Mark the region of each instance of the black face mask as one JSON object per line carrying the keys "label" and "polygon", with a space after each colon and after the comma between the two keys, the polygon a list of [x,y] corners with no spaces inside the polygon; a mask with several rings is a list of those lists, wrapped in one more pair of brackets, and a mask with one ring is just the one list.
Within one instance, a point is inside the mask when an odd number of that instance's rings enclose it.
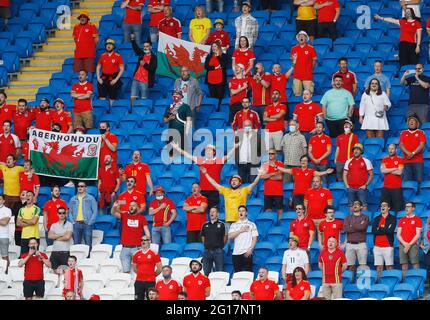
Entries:
{"label": "black face mask", "polygon": [[48,107],[42,107],[41,105],[40,110],[43,111],[44,111],[48,109]]}
{"label": "black face mask", "polygon": [[54,128],[50,131],[59,133],[61,130],[57,128]]}
{"label": "black face mask", "polygon": [[99,129],[100,134],[105,134],[107,130],[108,129]]}

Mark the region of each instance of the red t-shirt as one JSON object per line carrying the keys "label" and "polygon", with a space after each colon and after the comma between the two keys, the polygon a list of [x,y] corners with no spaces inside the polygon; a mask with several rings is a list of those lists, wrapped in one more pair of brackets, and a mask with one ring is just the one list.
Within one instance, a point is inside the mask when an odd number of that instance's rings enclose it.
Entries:
{"label": "red t-shirt", "polygon": [[280,94],[280,98],[279,102],[283,103],[287,102],[286,86],[287,86],[288,79],[285,74],[282,73],[278,76],[274,75],[276,74],[271,74],[270,77],[270,84],[271,92],[275,91],[273,90],[278,90]]}
{"label": "red t-shirt", "polygon": [[6,137],[4,134],[0,134],[0,162],[6,162],[6,159],[9,154],[11,154],[15,155],[18,148],[20,148],[20,143],[19,139],[16,135],[12,134],[10,134]]}
{"label": "red t-shirt", "polygon": [[6,120],[12,121],[13,120],[13,116],[16,111],[16,107],[15,105],[5,104],[4,105],[0,107],[0,134],[3,133],[3,122]]}
{"label": "red t-shirt", "polygon": [[10,7],[10,0],[0,0],[0,6],[5,7]]}
{"label": "red t-shirt", "polygon": [[230,87],[230,91],[232,89],[236,90],[244,86],[246,82],[247,86],[247,89],[243,90],[238,93],[234,95],[230,93],[230,105],[232,105],[236,103],[241,102],[243,98],[247,97],[247,93],[250,86],[249,79],[248,77],[244,77],[240,79],[233,77],[233,78],[229,80]]}
{"label": "red t-shirt", "polygon": [[209,45],[215,42],[219,42],[221,45],[221,47],[225,47],[229,46],[230,42],[229,34],[225,31],[223,30],[219,30],[221,31],[215,31],[211,33],[206,41],[206,44]]}
{"label": "red t-shirt", "polygon": [[428,18],[426,22],[426,28],[429,29],[430,29],[430,18]]}
{"label": "red t-shirt", "polygon": [[35,118],[36,122],[35,126],[37,129],[51,131],[52,127],[54,111],[50,109],[46,109],[45,111],[42,111],[38,108],[32,110],[35,112]]}
{"label": "red t-shirt", "polygon": [[111,193],[115,190],[117,183],[117,179],[119,179],[119,171],[117,167],[111,166],[108,169],[105,165],[105,167],[100,167],[98,172],[99,180],[101,182],[99,187],[99,191],[103,193]]}
{"label": "red t-shirt", "polygon": [[[136,80],[140,82],[148,84],[149,82],[149,73],[147,69],[142,65],[139,62],[138,68],[134,76],[134,80]],[[145,54],[141,60],[142,61],[147,64],[149,65],[152,55],[150,52],[149,54]]]}
{"label": "red t-shirt", "polygon": [[[384,175],[384,188],[401,188],[402,186],[402,179],[401,175],[397,175],[389,173],[385,174]],[[382,159],[382,164],[384,164],[387,169],[398,168],[404,163],[403,159],[396,155],[397,156],[391,157],[389,156]]]}
{"label": "red t-shirt", "polygon": [[[313,146],[312,147],[312,153],[313,157],[317,159],[324,155],[327,151],[329,146],[332,146],[332,142],[329,136],[325,135],[326,134],[321,134],[321,136],[317,135],[312,136],[312,137],[309,141],[309,145]],[[328,156],[319,163],[324,164],[328,164]]]}
{"label": "red t-shirt", "polygon": [[39,176],[35,173],[33,173],[31,178],[29,180],[28,176],[29,174],[23,171],[19,173],[20,188],[20,192],[22,192],[24,190],[30,190],[34,192],[35,192],[35,187],[38,186],[40,187],[40,183]]}
{"label": "red t-shirt", "polygon": [[[206,212],[200,213],[198,213],[186,212],[187,216],[187,221],[186,230],[189,231],[200,231],[202,226],[206,221]],[[200,196],[196,196],[192,195],[185,200],[185,203],[189,205],[190,206],[199,206],[203,203],[208,203],[208,202],[207,198],[201,195]]]}
{"label": "red t-shirt", "polygon": [[[74,114],[93,110],[92,109],[92,102],[91,98],[87,99],[74,99],[74,107],[73,112],[76,113]],[[72,91],[78,94],[83,94],[92,93],[94,92],[93,85],[93,84],[89,82],[85,82],[83,83],[77,83],[72,86]]]}
{"label": "red t-shirt", "polygon": [[125,201],[125,203],[120,205],[120,211],[124,211],[122,212],[128,211],[130,203],[133,201],[136,201],[139,207],[142,207],[146,202],[144,194],[135,189],[134,188],[132,192],[128,192],[127,190],[120,194],[117,199],[119,201]]}
{"label": "red t-shirt", "polygon": [[[53,123],[57,123],[61,125],[61,133],[68,133],[69,126],[73,125],[72,124],[72,118],[69,112],[67,112],[63,110],[64,111],[58,112],[58,111],[53,113],[53,115],[52,119]],[[102,159],[104,158],[99,158]]]}
{"label": "red t-shirt", "polygon": [[182,286],[176,281],[172,279],[166,284],[163,280],[158,281],[156,285],[156,289],[158,290],[158,300],[178,300],[178,295],[182,290]]}
{"label": "red t-shirt", "polygon": [[[207,79],[209,84],[219,84],[223,82],[223,72],[222,68],[218,68],[220,69],[209,70],[208,73],[208,77]],[[209,62],[209,66],[213,67],[217,67],[220,66],[220,62],[218,57],[215,55],[213,55]]]}
{"label": "red t-shirt", "polygon": [[171,218],[171,210],[175,210],[176,206],[173,201],[165,196],[164,197],[161,201],[155,199],[155,200],[151,201],[150,205],[150,209],[151,208],[155,210],[163,204],[167,205],[165,206],[167,207],[162,210],[158,211],[153,217],[153,226],[156,227],[161,227],[165,223]]}
{"label": "red t-shirt", "polygon": [[119,70],[120,66],[124,66],[124,62],[122,57],[119,53],[115,52],[110,53],[104,52],[100,57],[98,64],[100,64],[102,68],[102,73],[111,75],[116,73],[120,71]]}
{"label": "red t-shirt", "polygon": [[[43,280],[44,278],[43,267],[44,263],[38,259],[40,258],[34,255],[29,258],[29,259],[25,265],[24,275],[24,279],[27,280]],[[26,258],[29,254],[30,253],[24,253],[21,255],[21,259],[22,259]],[[40,253],[44,259],[48,259],[48,256],[44,253]]]}
{"label": "red t-shirt", "polygon": [[159,32],[161,32],[173,37],[178,38],[179,33],[182,33],[182,29],[181,22],[177,19],[173,17],[172,17],[168,19],[164,18],[159,22],[158,26]]}
{"label": "red t-shirt", "polygon": [[313,59],[317,57],[316,51],[313,46],[307,44],[302,47],[299,45],[294,46],[291,51],[291,55],[297,54],[296,66],[294,72],[294,78],[303,81],[313,81]]}
{"label": "red t-shirt", "polygon": [[[100,162],[100,166],[104,166],[104,159],[106,155],[110,155],[111,156],[113,160],[112,165],[116,167],[117,163],[117,157],[118,159],[117,151],[111,151],[105,142],[105,140],[101,138],[100,158],[99,156]],[[112,144],[114,145],[118,145],[118,137],[114,134],[108,131],[105,135],[106,139]]]}
{"label": "red t-shirt", "polygon": [[[198,159],[197,157],[197,165],[204,167],[207,171],[208,175],[214,179],[217,183],[220,183],[220,178],[222,169],[224,165],[223,158],[215,158],[211,159],[203,158],[199,157]],[[211,184],[210,184],[205,175],[203,175],[200,171],[200,184],[201,190],[208,191],[214,191],[217,189]]]}
{"label": "red t-shirt", "polygon": [[327,2],[331,2],[332,4],[328,6],[318,9],[318,22],[320,23],[329,22],[333,22],[336,14],[336,9],[340,9],[340,4],[339,6],[338,0],[316,0],[315,4],[322,4]]}
{"label": "red t-shirt", "polygon": [[126,166],[124,173],[126,177],[130,177],[131,176],[136,178],[136,189],[145,195],[146,195],[146,188],[147,176],[150,176],[150,169],[148,165],[144,163],[140,162],[138,163],[131,163]]}
{"label": "red t-shirt", "polygon": [[[402,131],[400,135],[399,143],[402,143],[406,149],[410,152],[411,152],[415,151],[421,142],[427,143],[426,142],[426,138],[425,133],[421,130],[418,129],[414,131],[406,130]],[[404,162],[405,164],[410,163],[424,163],[423,154],[425,147],[422,151],[416,154],[409,160],[405,157],[404,158]]]}
{"label": "red t-shirt", "polygon": [[312,219],[325,219],[324,208],[329,204],[329,200],[333,200],[332,194],[330,190],[322,187],[318,189],[309,189],[305,194],[304,200],[308,202],[307,205],[307,210],[308,216]]}
{"label": "red t-shirt", "polygon": [[58,208],[63,207],[67,210],[68,210],[68,208],[67,204],[64,200],[60,199],[51,199],[45,203],[45,205],[42,212],[46,212],[47,216],[47,226],[48,230],[50,229],[51,225],[59,221],[58,213],[57,212]]}
{"label": "red t-shirt", "polygon": [[98,35],[98,30],[96,26],[89,22],[83,25],[79,23],[74,26],[73,35],[76,45],[74,58],[96,58],[96,44],[95,39]]}
{"label": "red t-shirt", "polygon": [[[405,216],[400,219],[398,224],[398,228],[402,228],[400,235],[401,235],[404,241],[409,242],[414,238],[417,232],[416,228],[421,228],[422,230],[422,220],[418,217],[416,215],[410,216],[412,217]],[[415,245],[418,241],[418,240],[414,243]]]}
{"label": "red t-shirt", "polygon": [[298,243],[299,248],[305,249],[306,250],[308,246],[310,236],[309,232],[311,231],[315,231],[315,226],[312,220],[307,216],[301,219],[301,220],[297,218],[290,224],[290,233],[292,233],[298,237],[299,239],[299,245]]}
{"label": "red t-shirt", "polygon": [[[279,180],[273,180],[269,178],[270,179],[265,179],[264,184],[264,195],[267,196],[283,196],[283,179]],[[267,171],[268,174],[275,173],[280,173],[279,169],[275,169],[274,167],[269,165],[269,162],[266,162],[263,166]],[[280,160],[275,160],[274,163],[276,166],[281,167],[283,168],[284,166],[283,162],[279,161]]]}
{"label": "red t-shirt", "polygon": [[323,220],[319,225],[319,230],[323,235],[324,242],[323,243],[326,248],[327,246],[328,238],[334,236],[337,240],[338,243],[340,243],[340,233],[343,227],[343,221],[341,220],[336,220],[336,219],[332,221]]}
{"label": "red t-shirt", "polygon": [[303,170],[302,168],[292,168],[292,174],[294,178],[294,184],[293,195],[303,195],[305,194],[307,190],[311,188],[312,181],[314,174],[315,170],[310,168],[307,168]]}
{"label": "red t-shirt", "polygon": [[415,35],[416,35],[417,30],[421,30],[422,28],[421,23],[418,21],[414,20],[410,22],[406,21],[406,19],[401,19],[399,20],[400,28],[400,42],[416,43]]}
{"label": "red t-shirt", "polygon": [[31,126],[32,122],[35,118],[33,113],[29,111],[25,111],[24,113],[17,112],[13,114],[14,132],[17,135],[20,140],[26,140],[27,138],[27,129]]}
{"label": "red t-shirt", "polygon": [[327,250],[323,250],[319,256],[319,260],[323,265],[323,283],[342,283],[342,265],[346,262],[346,258],[344,254],[340,249],[337,249],[332,253]]}
{"label": "red t-shirt", "polygon": [[[391,247],[391,246],[386,235],[376,235],[375,238],[375,246],[382,247]],[[379,222],[379,227],[385,227],[386,219],[386,218],[381,215],[380,224]]]}
{"label": "red t-shirt", "polygon": [[[160,21],[164,18],[164,14],[163,9],[161,12],[153,13],[150,14],[150,22],[149,26],[152,27],[158,27]],[[159,6],[163,5],[170,4],[170,0],[149,0],[149,3],[148,8],[150,7]]]}
{"label": "red t-shirt", "polygon": [[208,278],[201,273],[200,273],[196,276],[190,274],[184,277],[183,282],[183,286],[188,296],[188,300],[205,300],[206,298],[205,290],[206,288],[210,288],[210,282]]}
{"label": "red t-shirt", "polygon": [[244,51],[243,51],[239,49],[235,49],[233,53],[232,58],[235,58],[235,64],[241,64],[245,67],[245,71],[249,66],[249,62],[252,60],[256,60],[254,59],[256,58],[252,50],[248,49]]}
{"label": "red t-shirt", "polygon": [[337,162],[345,163],[348,159],[352,158],[353,154],[353,148],[355,144],[359,142],[358,136],[352,133],[347,133],[349,134],[343,134],[339,135],[336,139],[336,147],[339,148],[338,157],[334,160]]}
{"label": "red t-shirt", "polygon": [[120,243],[124,246],[140,246],[142,237],[144,233],[144,226],[148,225],[146,218],[141,214],[131,214],[128,212],[121,212],[121,227],[122,225],[121,234],[121,241]]}
{"label": "red t-shirt", "polygon": [[[266,131],[271,132],[284,131],[285,128],[284,117],[282,117],[278,119],[279,120],[268,122],[266,124]],[[286,107],[284,104],[278,103],[277,105],[273,104],[270,105],[265,108],[265,112],[264,112],[267,116],[268,117],[272,116],[277,115],[282,111],[288,112],[287,111]]]}
{"label": "red t-shirt", "polygon": [[238,111],[235,115],[232,125],[233,130],[235,131],[239,129],[243,129],[244,125],[243,126],[244,121],[249,120],[252,122],[252,128],[255,129],[259,129],[261,125],[260,126],[260,121],[258,113],[256,111],[249,109],[246,112],[243,108],[242,110]]}
{"label": "red t-shirt", "polygon": [[[270,87],[266,89],[261,83],[262,82],[257,83],[257,82],[252,76],[250,79],[250,83],[252,94],[252,105],[255,106],[265,106],[271,103],[270,88]],[[261,78],[268,83],[272,82],[271,81],[271,75],[268,73],[264,73]]]}
{"label": "red t-shirt", "polygon": [[353,85],[356,84],[357,84],[357,80],[356,76],[354,72],[348,70],[344,73],[339,70],[339,71],[333,74],[332,78],[333,80],[335,76],[340,76],[343,78],[343,82],[342,87],[343,88],[347,90],[353,95]]}
{"label": "red t-shirt", "polygon": [[295,108],[294,113],[297,117],[297,120],[299,124],[299,130],[302,132],[309,132],[315,129],[316,119],[317,115],[322,113],[321,106],[315,102],[311,101],[307,103],[303,102],[298,104]]}
{"label": "red t-shirt", "polygon": [[264,281],[259,280],[255,280],[252,284],[250,288],[250,292],[254,294],[255,300],[274,300],[275,294],[275,292],[279,291],[279,286],[272,280],[268,279]]}
{"label": "red t-shirt", "polygon": [[28,141],[27,141],[22,144],[22,154],[24,158],[24,160],[28,160],[29,158],[29,145]]}
{"label": "red t-shirt", "polygon": [[358,159],[354,158],[349,159],[345,164],[344,171],[347,171],[347,181],[350,188],[357,189],[365,185],[368,180],[368,174],[373,168],[371,162],[367,159],[360,156]]}
{"label": "red t-shirt", "polygon": [[[126,8],[126,10],[124,18],[124,23],[129,24],[142,24],[142,11],[140,10],[135,10],[128,8]],[[127,5],[132,6],[136,6],[141,5],[142,9],[145,2],[145,0],[130,0],[129,4]]]}
{"label": "red t-shirt", "polygon": [[137,251],[132,258],[132,262],[137,265],[137,274],[136,281],[151,282],[155,282],[156,277],[155,274],[155,267],[158,262],[161,262],[160,256],[151,250],[150,249],[145,253],[141,250]]}
{"label": "red t-shirt", "polygon": [[301,300],[304,296],[306,291],[307,291],[311,292],[311,288],[309,282],[305,280],[302,280],[298,283],[297,283],[295,287],[292,286],[292,282],[289,282],[287,286],[287,290],[292,300]]}

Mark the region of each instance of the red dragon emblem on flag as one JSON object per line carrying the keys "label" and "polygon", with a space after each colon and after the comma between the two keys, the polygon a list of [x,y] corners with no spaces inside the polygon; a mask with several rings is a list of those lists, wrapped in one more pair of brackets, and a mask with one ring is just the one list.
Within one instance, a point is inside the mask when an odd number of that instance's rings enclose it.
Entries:
{"label": "red dragon emblem on flag", "polygon": [[46,157],[47,162],[47,166],[58,169],[64,169],[70,166],[70,170],[77,170],[78,161],[82,158],[84,151],[83,147],[78,150],[79,146],[75,146],[71,143],[64,146],[60,149],[59,141],[54,141],[50,142],[45,142],[45,145],[41,148]]}
{"label": "red dragon emblem on flag", "polygon": [[170,66],[171,72],[175,73],[175,70],[173,70],[173,67],[180,67],[185,66],[189,68],[191,72],[194,72],[197,78],[201,76],[205,70],[201,60],[207,55],[207,52],[196,47],[195,47],[190,60],[190,54],[186,48],[182,45],[178,46],[174,44],[173,47],[173,51],[167,44],[165,50]]}

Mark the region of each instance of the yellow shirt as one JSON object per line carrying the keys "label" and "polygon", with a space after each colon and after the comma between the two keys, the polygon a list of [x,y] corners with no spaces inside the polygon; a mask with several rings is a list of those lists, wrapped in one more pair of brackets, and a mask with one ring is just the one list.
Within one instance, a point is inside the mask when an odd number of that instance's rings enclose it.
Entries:
{"label": "yellow shirt", "polygon": [[[41,214],[41,212],[40,208],[35,205],[31,206],[33,207],[26,207],[28,206],[23,207],[19,210],[18,215],[19,218],[29,220],[36,216],[39,218]],[[40,237],[39,232],[39,225],[38,220],[35,225],[27,226],[23,227],[22,232],[22,236],[21,234],[22,239],[28,239],[33,237],[37,239],[41,238]]]}
{"label": "yellow shirt", "polygon": [[84,221],[83,210],[83,196],[79,196],[77,197],[78,199],[79,204],[78,207],[78,211],[76,221]]}
{"label": "yellow shirt", "polygon": [[299,6],[297,20],[313,20],[317,18],[316,13],[316,9],[312,6]]}
{"label": "yellow shirt", "polygon": [[239,220],[238,211],[238,207],[242,205],[246,205],[248,196],[252,191],[250,187],[247,187],[235,189],[223,187],[220,187],[219,193],[224,196],[225,210],[225,222],[235,222]]}
{"label": "yellow shirt", "polygon": [[199,43],[204,39],[206,35],[208,30],[212,28],[211,19],[207,18],[200,19],[195,18],[191,20],[189,28],[192,35],[195,43]]}
{"label": "yellow shirt", "polygon": [[12,168],[0,164],[0,170],[1,170],[3,174],[4,186],[4,194],[10,196],[20,196],[20,185],[19,174],[25,170],[22,166],[15,166]]}

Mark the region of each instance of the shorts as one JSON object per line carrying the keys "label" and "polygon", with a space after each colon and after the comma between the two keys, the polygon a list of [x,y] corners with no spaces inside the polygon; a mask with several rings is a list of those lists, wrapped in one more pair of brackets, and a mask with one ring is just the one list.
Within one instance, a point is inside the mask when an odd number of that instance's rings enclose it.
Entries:
{"label": "shorts", "polygon": [[45,281],[43,280],[24,280],[23,285],[23,289],[24,297],[27,298],[32,298],[34,294],[37,297],[43,298],[44,297],[45,289]]}
{"label": "shorts", "polygon": [[304,31],[310,36],[316,36],[317,34],[317,19],[309,20],[300,20],[296,19],[296,33],[303,30]]}
{"label": "shorts", "polygon": [[277,151],[281,151],[282,150],[281,143],[282,145],[282,140],[284,135],[283,131],[270,132],[266,131],[265,134],[265,142],[269,149],[271,148],[275,148]]}
{"label": "shorts", "polygon": [[7,238],[1,238],[0,241],[0,254],[2,258],[8,257],[9,253],[9,239]]}
{"label": "shorts", "polygon": [[70,255],[70,252],[68,251],[52,251],[50,258],[50,261],[52,265],[52,269],[54,270],[58,268],[59,266],[63,265],[67,266],[68,264],[68,259]]}
{"label": "shorts", "polygon": [[376,246],[373,248],[374,260],[374,265],[377,266],[383,266],[384,264],[387,266],[393,266],[394,264],[394,248],[392,247],[380,247]]}
{"label": "shorts", "polygon": [[148,83],[141,82],[136,80],[133,80],[131,88],[131,97],[134,98],[147,99],[148,97]]}
{"label": "shorts", "polygon": [[78,127],[76,126],[82,126],[86,128],[84,129],[89,129],[93,128],[93,112],[91,111],[84,111],[86,112],[75,113],[74,116],[74,128]]}
{"label": "shorts", "polygon": [[302,80],[304,81],[297,79],[294,78],[293,81],[293,92],[295,96],[301,96],[303,92],[304,89],[307,89],[314,93],[314,82],[310,80]]}
{"label": "shorts", "polygon": [[323,284],[322,285],[322,289],[323,297],[327,300],[337,299],[342,298],[342,291],[343,293],[342,287],[342,283],[336,284],[338,283],[325,283]]}
{"label": "shorts", "polygon": [[349,188],[348,191],[348,206],[351,207],[353,206],[354,201],[358,200],[362,202],[363,206],[367,206],[367,198],[368,192],[367,194],[367,189],[357,189]]}
{"label": "shorts", "polygon": [[106,98],[109,96],[110,101],[111,100],[117,100],[119,95],[120,87],[121,89],[122,84],[121,80],[119,80],[113,85],[110,84],[110,81],[106,79],[105,81],[104,79],[101,85],[99,82],[97,82],[99,95],[99,98]]}
{"label": "shorts", "polygon": [[74,72],[77,73],[78,73],[83,70],[87,72],[95,72],[95,58],[74,58]]}
{"label": "shorts", "polygon": [[346,253],[347,265],[350,266],[355,266],[356,262],[357,258],[358,260],[359,265],[366,265],[367,261],[367,255],[368,253],[367,244],[364,242],[356,244],[347,243],[346,246]]}
{"label": "shorts", "polygon": [[271,210],[274,206],[276,209],[277,210],[282,210],[283,208],[283,196],[265,195],[264,196],[264,210]]}
{"label": "shorts", "polygon": [[404,250],[404,246],[401,244],[399,244],[399,252],[400,264],[406,264],[409,262],[408,261],[412,264],[418,264],[419,262],[419,249],[417,244],[412,245],[407,253],[404,253],[403,248]]}

